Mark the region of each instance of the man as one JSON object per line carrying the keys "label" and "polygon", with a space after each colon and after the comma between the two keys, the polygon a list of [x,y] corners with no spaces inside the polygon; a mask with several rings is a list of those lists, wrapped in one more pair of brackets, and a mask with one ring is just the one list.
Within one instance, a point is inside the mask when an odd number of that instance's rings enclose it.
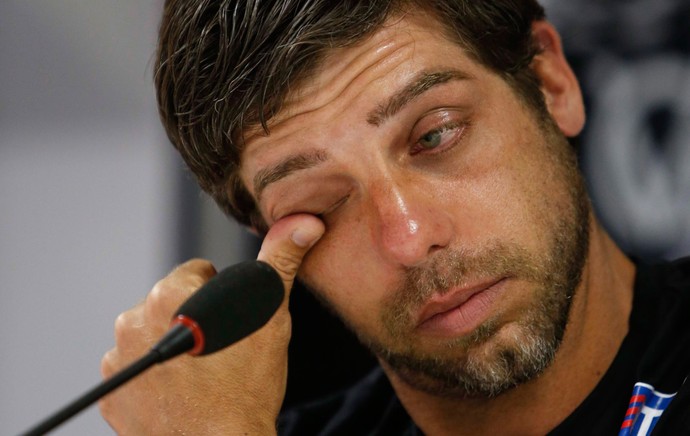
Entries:
{"label": "man", "polygon": [[[424,1],[330,2],[285,0],[273,2],[167,2],[163,20],[156,77],[161,111],[168,133],[203,186],[227,212],[265,236],[259,258],[273,265],[283,278],[287,300],[266,327],[227,350],[205,358],[182,358],[155,369],[100,403],[104,417],[121,434],[273,434],[284,394],[290,332],[289,291],[298,269],[302,281],[356,333],[378,358],[382,369],[338,397],[285,414],[278,431],[293,434],[600,434],[690,430],[682,408],[688,394],[680,391],[690,366],[684,345],[690,336],[680,316],[689,304],[690,265],[686,262],[654,269],[638,268],[615,245],[593,216],[568,138],[578,135],[585,121],[579,86],[563,55],[558,35],[534,1]],[[103,374],[108,376],[142,353],[163,334],[176,307],[215,272],[208,263],[197,260],[184,264],[159,283],[143,303],[121,315],[116,324],[116,347],[103,357]]]}

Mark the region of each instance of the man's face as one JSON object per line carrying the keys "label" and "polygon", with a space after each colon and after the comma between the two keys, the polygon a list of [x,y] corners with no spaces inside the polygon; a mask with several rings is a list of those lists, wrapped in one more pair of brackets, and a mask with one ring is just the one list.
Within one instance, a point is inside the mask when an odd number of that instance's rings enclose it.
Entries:
{"label": "man's face", "polygon": [[563,335],[570,303],[586,257],[588,233],[588,204],[569,144],[550,120],[542,121],[500,77],[471,60],[461,48],[443,37],[438,23],[416,17],[395,20],[358,46],[333,51],[304,85],[294,92],[271,124],[271,135],[248,135],[240,172],[269,226],[281,218],[298,212],[319,215],[326,224],[326,234],[307,255],[299,276],[323,300],[330,305],[391,370],[412,387],[440,395],[493,395],[534,377],[550,363]]}

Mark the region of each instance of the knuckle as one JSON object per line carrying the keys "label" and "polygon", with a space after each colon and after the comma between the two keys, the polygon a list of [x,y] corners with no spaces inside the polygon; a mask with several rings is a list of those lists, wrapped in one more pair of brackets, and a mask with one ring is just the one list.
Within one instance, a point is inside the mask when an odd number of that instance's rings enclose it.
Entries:
{"label": "knuckle", "polygon": [[155,306],[154,311],[161,308],[165,309],[172,303],[180,303],[204,284],[212,277],[216,274],[215,268],[211,262],[203,259],[193,259],[180,265],[167,276],[155,284],[153,288],[147,297],[146,303]]}
{"label": "knuckle", "polygon": [[195,258],[188,261],[184,264],[190,267],[190,269],[197,271],[201,275],[205,277],[209,277],[215,275],[217,272],[212,262],[208,260],[199,258]]}
{"label": "knuckle", "polygon": [[171,286],[168,280],[164,279],[156,283],[152,289],[149,293],[146,298],[146,305],[151,305],[155,306],[159,305],[161,301],[165,299],[165,296],[172,292]]}
{"label": "knuckle", "polygon": [[116,343],[120,343],[124,341],[126,337],[127,337],[132,325],[131,318],[129,312],[122,312],[116,319],[114,325],[114,331]]}
{"label": "knuckle", "polygon": [[180,286],[180,303],[191,295],[204,285],[209,279],[198,275],[192,275],[187,278],[183,286]]}
{"label": "knuckle", "polygon": [[107,378],[114,373],[114,364],[116,351],[113,348],[104,354],[101,360],[100,365],[100,373],[103,378]]}
{"label": "knuckle", "polygon": [[147,297],[143,308],[144,314],[144,318],[150,323],[157,323],[167,321],[177,307],[191,292],[186,288],[185,284],[173,282],[164,279],[156,284]]}
{"label": "knuckle", "polygon": [[292,253],[288,252],[279,252],[274,254],[270,260],[270,262],[275,269],[282,275],[287,276],[293,279],[296,274],[301,262],[301,257]]}
{"label": "knuckle", "polygon": [[214,276],[217,272],[212,262],[205,259],[195,258],[187,261],[179,265],[170,273],[166,279],[178,280],[179,278],[183,278],[187,280],[192,277],[202,283]]}
{"label": "knuckle", "polygon": [[191,292],[186,281],[182,281],[162,280],[156,284],[147,297],[145,302],[144,309],[146,318],[150,320],[157,320],[161,317],[165,317],[171,313],[179,303],[185,299]]}

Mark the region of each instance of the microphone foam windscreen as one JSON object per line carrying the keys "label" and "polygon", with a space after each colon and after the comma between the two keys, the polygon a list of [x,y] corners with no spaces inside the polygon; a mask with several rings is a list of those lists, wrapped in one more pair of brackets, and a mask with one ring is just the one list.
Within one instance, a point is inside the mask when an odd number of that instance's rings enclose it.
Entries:
{"label": "microphone foam windscreen", "polygon": [[260,328],[268,322],[282,302],[285,294],[282,280],[276,271],[268,264],[260,261],[247,261],[226,268],[211,279],[179,308],[175,316],[184,315],[197,323],[204,335],[205,345],[200,355],[212,353],[244,338]]}

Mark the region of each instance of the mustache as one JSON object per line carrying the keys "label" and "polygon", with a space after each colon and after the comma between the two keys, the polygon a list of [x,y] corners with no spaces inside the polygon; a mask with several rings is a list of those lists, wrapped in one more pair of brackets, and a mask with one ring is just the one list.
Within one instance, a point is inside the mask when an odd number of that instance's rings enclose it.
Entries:
{"label": "mustache", "polygon": [[463,287],[484,279],[504,277],[518,277],[530,280],[541,281],[545,279],[543,270],[537,265],[541,264],[522,247],[499,242],[494,242],[480,251],[472,252],[464,250],[450,250],[440,251],[425,264],[407,268],[397,288],[391,297],[383,316],[384,323],[393,334],[413,322],[413,314],[419,309],[434,295],[443,295],[458,287]]}

